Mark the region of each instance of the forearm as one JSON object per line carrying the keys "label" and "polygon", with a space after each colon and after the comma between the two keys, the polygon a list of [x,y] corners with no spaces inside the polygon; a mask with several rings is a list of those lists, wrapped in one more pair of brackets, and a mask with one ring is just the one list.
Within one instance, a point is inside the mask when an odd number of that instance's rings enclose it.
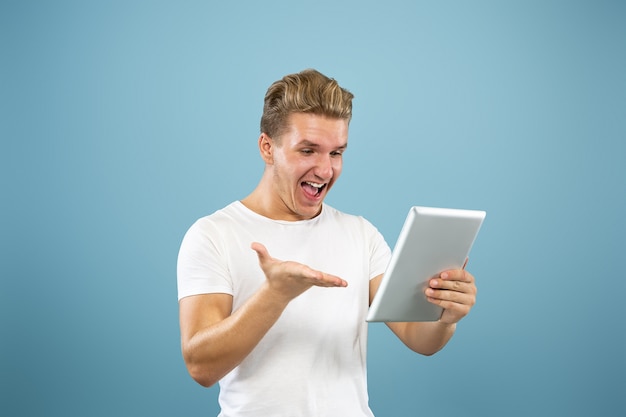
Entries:
{"label": "forearm", "polygon": [[407,347],[416,352],[425,355],[431,355],[436,353],[444,347],[452,337],[456,328],[456,324],[448,324],[438,321],[436,322],[417,322],[395,323],[387,323],[391,329]]}
{"label": "forearm", "polygon": [[278,298],[268,290],[267,285],[263,285],[258,291],[237,310],[224,319],[198,331],[183,344],[183,352],[189,373],[199,383],[204,386],[211,386],[242,362],[254,348],[278,319],[289,302]]}

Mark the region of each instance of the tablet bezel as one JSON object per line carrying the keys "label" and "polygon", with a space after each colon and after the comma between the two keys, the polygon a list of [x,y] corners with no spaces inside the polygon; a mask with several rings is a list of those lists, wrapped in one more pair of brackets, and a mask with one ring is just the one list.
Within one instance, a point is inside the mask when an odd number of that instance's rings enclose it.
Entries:
{"label": "tablet bezel", "polygon": [[444,309],[436,305],[428,302],[424,293],[430,279],[444,270],[455,269],[463,267],[486,215],[486,211],[414,206],[409,211],[393,251],[391,258],[376,295],[369,309],[367,317],[367,322],[377,322],[438,321]]}

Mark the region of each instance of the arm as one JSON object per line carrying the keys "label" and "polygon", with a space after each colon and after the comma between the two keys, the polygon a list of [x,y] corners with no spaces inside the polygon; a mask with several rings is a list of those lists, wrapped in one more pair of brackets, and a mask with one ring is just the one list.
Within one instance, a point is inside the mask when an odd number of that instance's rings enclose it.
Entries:
{"label": "arm", "polygon": [[232,296],[228,294],[206,294],[188,297],[181,300],[179,304],[180,322],[183,357],[190,375],[201,385],[208,387],[215,383],[240,363],[258,343],[280,316],[286,305],[274,298],[268,290],[267,285],[263,285],[242,307],[232,314]]}
{"label": "arm", "polygon": [[[457,322],[467,315],[475,303],[476,295],[476,288],[473,275],[463,269],[444,272],[430,280],[426,293],[427,299],[432,303],[439,305],[444,308],[442,316],[437,322],[390,322],[386,324],[405,345],[415,352],[426,355],[431,355],[442,349],[452,337],[455,331]],[[382,274],[370,281],[370,305],[381,282]]]}
{"label": "arm", "polygon": [[260,264],[266,276],[266,280],[253,296],[249,299],[236,311],[232,313],[232,296],[227,294],[207,294],[187,297],[180,300],[179,307],[182,349],[184,359],[190,375],[200,384],[207,387],[215,383],[239,364],[249,354],[278,319],[290,301],[312,286],[344,287],[348,284],[340,278],[314,270],[304,265],[293,262],[284,262],[271,258],[263,245],[254,242],[252,248],[257,252]]}

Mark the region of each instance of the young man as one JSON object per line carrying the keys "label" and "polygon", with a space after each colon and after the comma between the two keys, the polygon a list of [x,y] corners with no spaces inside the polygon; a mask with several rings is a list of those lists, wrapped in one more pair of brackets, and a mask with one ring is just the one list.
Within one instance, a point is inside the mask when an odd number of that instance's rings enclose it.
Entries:
{"label": "young man", "polygon": [[[284,77],[270,86],[266,94],[258,146],[266,167],[259,183],[250,195],[196,222],[185,235],[178,258],[178,289],[183,357],[191,376],[204,387],[220,383],[219,399],[222,417],[297,416],[373,416],[368,404],[366,369],[367,310],[376,292],[390,257],[390,249],[377,229],[363,218],[343,213],[325,204],[324,198],[341,174],[343,154],[347,147],[353,95],[331,79],[314,70],[308,70]],[[417,323],[388,323],[389,328],[411,349],[425,355],[433,354],[442,348],[452,336],[457,322],[467,314],[475,302],[476,289],[473,276],[463,269],[444,272],[431,281],[426,293],[430,301],[445,308],[439,322]]]}

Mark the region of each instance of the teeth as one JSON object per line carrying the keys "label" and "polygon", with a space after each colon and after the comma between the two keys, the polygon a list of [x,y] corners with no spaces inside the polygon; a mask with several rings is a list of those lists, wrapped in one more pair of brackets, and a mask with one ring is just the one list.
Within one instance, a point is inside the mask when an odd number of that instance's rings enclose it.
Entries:
{"label": "teeth", "polygon": [[306,183],[314,187],[318,188],[322,188],[324,185],[325,184],[320,184],[308,181],[306,181]]}

